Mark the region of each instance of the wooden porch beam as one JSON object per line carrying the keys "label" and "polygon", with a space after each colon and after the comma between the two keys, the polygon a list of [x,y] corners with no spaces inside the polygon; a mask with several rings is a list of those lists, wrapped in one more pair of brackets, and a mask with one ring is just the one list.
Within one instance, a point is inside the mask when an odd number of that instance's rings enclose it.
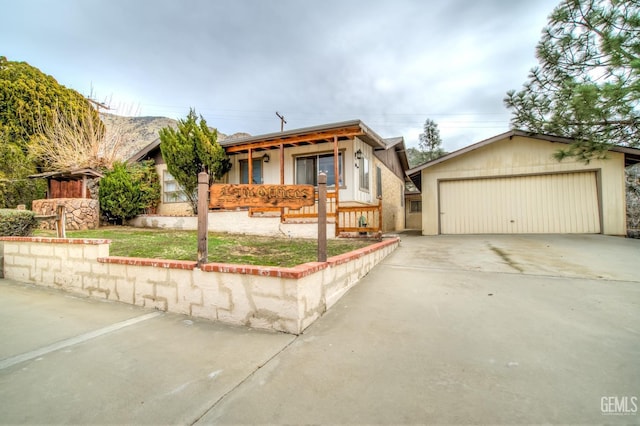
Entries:
{"label": "wooden porch beam", "polygon": [[288,138],[282,138],[262,141],[250,143],[246,145],[237,145],[225,147],[225,151],[229,154],[231,153],[246,152],[249,148],[254,149],[276,148],[283,144],[285,145],[299,143],[318,143],[330,141],[338,137],[352,137],[364,134],[362,130],[356,127],[328,133],[314,133],[305,135],[301,135]]}
{"label": "wooden porch beam", "polygon": [[285,175],[284,166],[285,157],[284,154],[284,144],[281,143],[279,146],[279,150],[280,170],[280,183],[282,186],[285,182],[284,180],[285,178],[284,173]]}

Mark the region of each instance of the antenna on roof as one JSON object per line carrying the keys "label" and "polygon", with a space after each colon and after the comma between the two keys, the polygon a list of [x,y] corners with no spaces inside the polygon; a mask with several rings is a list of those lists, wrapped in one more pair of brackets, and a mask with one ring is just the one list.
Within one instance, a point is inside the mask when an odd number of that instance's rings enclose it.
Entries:
{"label": "antenna on roof", "polygon": [[274,113],[280,118],[281,122],[281,133],[284,129],[284,124],[288,123],[287,122],[285,119],[285,117],[278,112]]}
{"label": "antenna on roof", "polygon": [[100,108],[103,108],[107,110],[111,110],[111,108],[106,104],[106,100],[105,102],[100,102],[94,99],[94,94],[93,87],[91,84],[90,93],[88,96],[86,96],[87,101],[93,105],[96,109],[99,114],[100,112]]}
{"label": "antenna on roof", "polygon": [[87,101],[94,105],[98,113],[100,112],[100,108],[103,108],[107,110],[111,110],[111,108],[107,105],[104,103],[99,102],[91,98],[87,97]]}

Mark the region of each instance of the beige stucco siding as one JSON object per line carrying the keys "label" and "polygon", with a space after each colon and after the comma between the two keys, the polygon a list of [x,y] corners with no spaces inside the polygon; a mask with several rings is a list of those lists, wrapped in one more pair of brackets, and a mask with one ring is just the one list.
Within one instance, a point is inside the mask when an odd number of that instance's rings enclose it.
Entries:
{"label": "beige stucco siding", "polygon": [[412,201],[422,201],[421,194],[417,194],[413,195],[407,195],[405,198],[405,229],[422,229],[422,212],[421,210],[413,212],[411,210],[411,205]]}
{"label": "beige stucco siding", "polygon": [[[481,177],[530,176],[582,171],[591,171],[597,182],[597,199],[601,223],[601,230],[604,234],[619,235],[626,235],[624,177],[624,157],[622,153],[609,152],[607,160],[592,160],[588,165],[571,159],[559,162],[553,158],[553,154],[567,145],[535,139],[516,136],[497,141],[422,170],[422,186],[423,208],[422,223],[424,235],[436,235],[440,232],[441,192],[440,182]],[[538,189],[529,189],[527,196],[536,198]],[[526,215],[526,211],[521,214]]]}
{"label": "beige stucco siding", "polygon": [[372,190],[375,196],[378,193],[376,185],[377,185],[377,168],[381,170],[382,194],[382,216],[383,220],[382,227],[382,232],[399,231],[405,229],[404,202],[404,181],[399,178],[380,161],[375,159],[373,169],[373,185]]}

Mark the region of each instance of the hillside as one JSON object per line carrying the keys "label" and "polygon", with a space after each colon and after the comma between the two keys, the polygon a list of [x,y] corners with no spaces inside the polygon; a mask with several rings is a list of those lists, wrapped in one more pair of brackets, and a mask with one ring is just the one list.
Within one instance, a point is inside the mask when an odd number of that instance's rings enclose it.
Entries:
{"label": "hillside", "polygon": [[[127,159],[137,152],[157,139],[159,130],[167,126],[177,127],[177,120],[165,117],[130,117],[101,113],[100,115],[103,122],[109,132],[116,132],[122,135],[123,146],[122,151],[123,159]],[[218,137],[219,142],[229,138],[234,138],[248,136],[246,133],[237,133],[230,136],[219,132]]]}

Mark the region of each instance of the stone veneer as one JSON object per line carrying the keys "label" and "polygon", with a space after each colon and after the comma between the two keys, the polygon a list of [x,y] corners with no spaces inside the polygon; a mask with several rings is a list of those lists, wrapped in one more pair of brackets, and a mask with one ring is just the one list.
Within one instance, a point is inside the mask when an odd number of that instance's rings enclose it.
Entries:
{"label": "stone veneer", "polygon": [[230,323],[299,334],[334,304],[381,260],[398,246],[399,238],[393,238],[341,255],[329,258],[327,262],[312,262],[289,268],[210,263],[198,268],[196,262],[118,257],[109,256],[109,240],[85,239],[65,239],[34,237],[2,237],[0,241],[0,257],[4,256],[4,276],[9,279],[56,288],[75,293]]}
{"label": "stone veneer", "polygon": [[[82,198],[57,198],[53,199],[48,199],[34,200],[32,204],[32,209],[36,215],[49,216],[56,215],[56,209],[59,204],[64,204],[66,219],[65,225],[67,230],[79,230],[96,229],[99,225],[99,204],[98,200]],[[55,229],[55,218],[49,218],[40,220],[40,229]]]}

